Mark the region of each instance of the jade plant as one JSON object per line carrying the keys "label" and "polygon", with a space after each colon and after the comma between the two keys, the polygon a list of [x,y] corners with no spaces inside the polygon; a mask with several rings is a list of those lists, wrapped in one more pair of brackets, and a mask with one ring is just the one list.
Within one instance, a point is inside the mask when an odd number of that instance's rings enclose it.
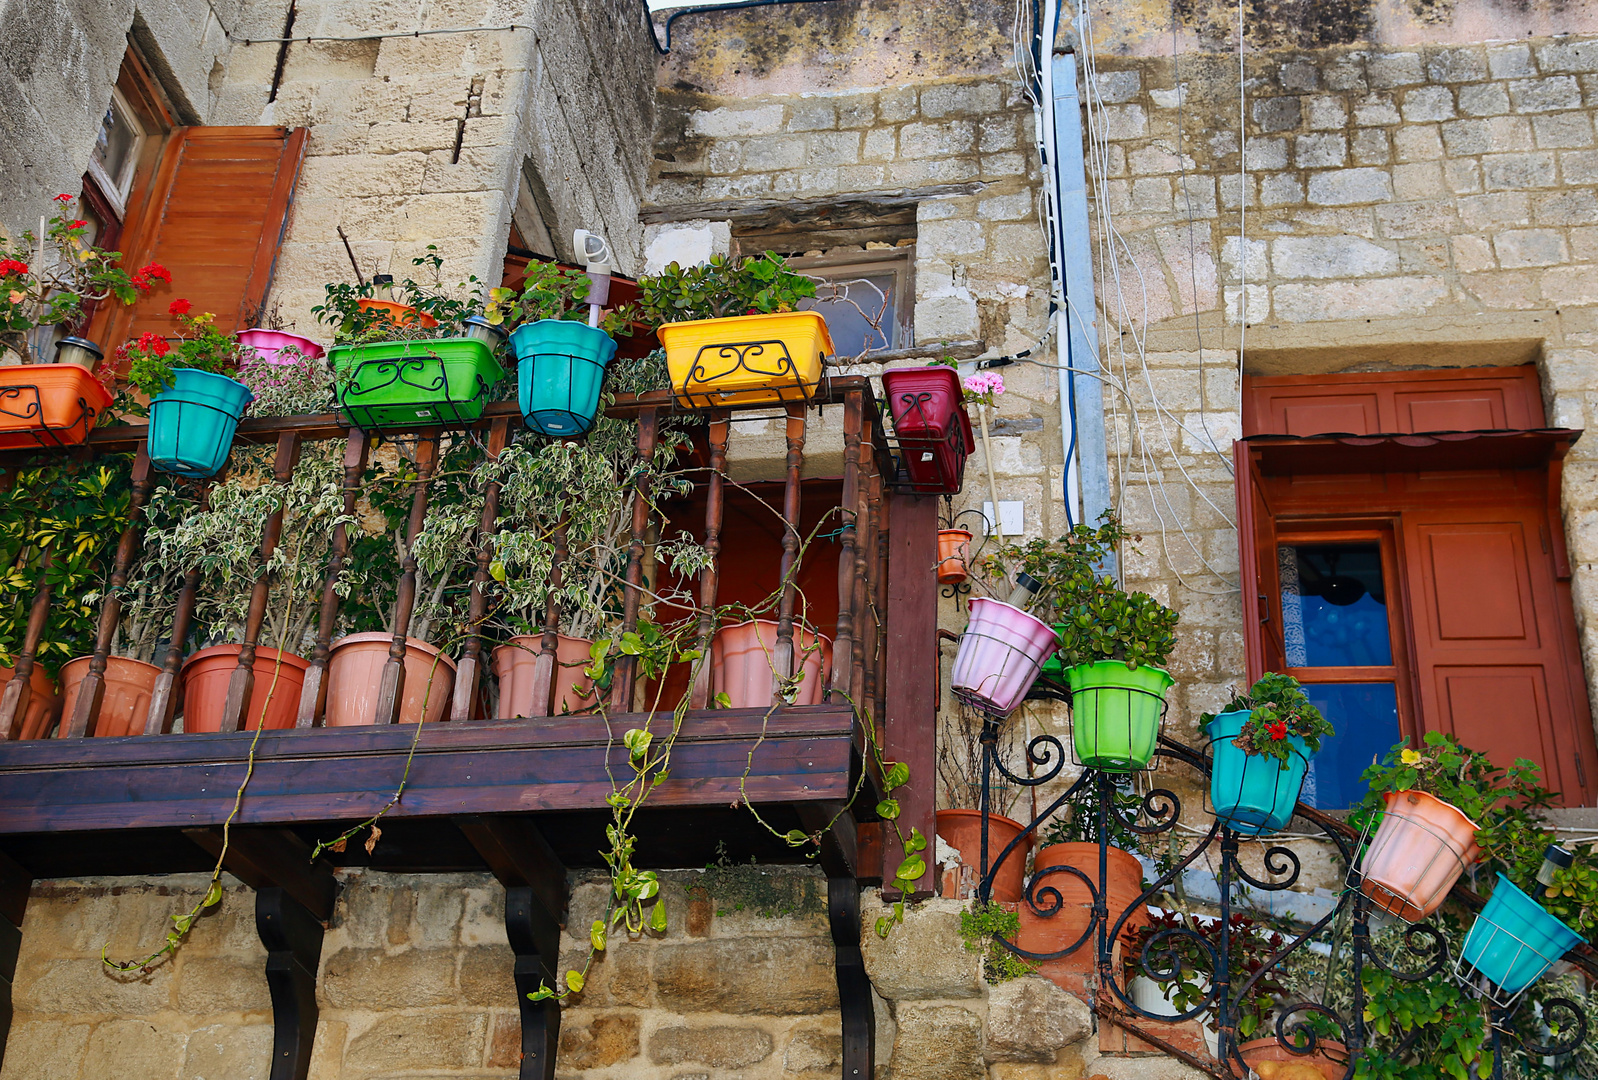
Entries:
{"label": "jade plant", "polygon": [[[1333,727],[1310,701],[1297,679],[1285,674],[1267,673],[1251,687],[1247,694],[1234,696],[1222,712],[1249,711],[1250,716],[1232,743],[1247,754],[1274,757],[1285,771],[1288,767],[1293,750],[1289,738],[1301,738],[1311,755],[1319,750],[1323,739],[1335,734]],[[1217,714],[1203,713],[1200,720],[1200,730],[1204,730]]]}
{"label": "jade plant", "polygon": [[[310,309],[318,321],[333,328],[335,344],[366,343],[391,340],[430,340],[458,336],[464,319],[480,310],[484,284],[474,275],[450,289],[443,284],[443,260],[436,246],[429,244],[425,253],[410,260],[426,280],[419,282],[410,276],[397,283],[385,275],[355,284],[327,283],[323,303]],[[361,300],[381,300],[403,303],[437,324],[425,327],[422,319],[398,322],[384,309],[361,306]]]}
{"label": "jade plant", "polygon": [[739,260],[717,254],[706,263],[684,269],[674,261],[659,274],[640,279],[640,308],[645,320],[654,324],[790,311],[795,310],[799,301],[816,296],[816,282],[788,269],[784,257],[770,251]]}
{"label": "jade plant", "polygon": [[981,569],[991,590],[1004,596],[1014,575],[1024,573],[1039,583],[1039,589],[1028,610],[1045,622],[1058,623],[1067,611],[1091,598],[1099,587],[1098,579],[1108,561],[1121,544],[1136,539],[1127,534],[1113,511],[1105,511],[1096,526],[1079,525],[1053,541],[1037,538],[1025,542],[1004,544],[983,559]]}
{"label": "jade plant", "polygon": [[1067,667],[1102,661],[1121,661],[1131,670],[1144,665],[1161,667],[1176,646],[1174,630],[1180,615],[1143,592],[1126,593],[1107,577],[1097,581],[1090,596],[1064,612],[1059,629],[1061,658]]}

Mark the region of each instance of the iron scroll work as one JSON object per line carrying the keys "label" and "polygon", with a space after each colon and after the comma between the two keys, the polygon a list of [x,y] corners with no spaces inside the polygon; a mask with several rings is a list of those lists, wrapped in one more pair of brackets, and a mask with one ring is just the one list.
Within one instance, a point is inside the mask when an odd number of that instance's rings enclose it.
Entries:
{"label": "iron scroll work", "polygon": [[[1261,1030],[1255,1038],[1274,1036],[1288,1060],[1304,1060],[1335,1041],[1348,1050],[1343,1080],[1353,1080],[1360,1053],[1369,1045],[1364,1017],[1366,1002],[1361,975],[1367,964],[1409,983],[1428,979],[1450,966],[1448,942],[1429,921],[1411,925],[1403,935],[1404,947],[1419,960],[1404,967],[1381,955],[1372,940],[1372,902],[1358,887],[1346,888],[1329,913],[1275,951],[1253,973],[1232,971],[1233,892],[1240,884],[1263,892],[1283,892],[1297,884],[1303,867],[1293,849],[1266,841],[1263,880],[1248,871],[1239,858],[1240,842],[1253,836],[1235,831],[1218,818],[1192,849],[1121,912],[1109,911],[1107,850],[1111,823],[1147,838],[1172,832],[1181,817],[1181,802],[1172,790],[1149,790],[1131,820],[1115,807],[1115,774],[1088,768],[996,854],[990,854],[990,792],[996,781],[1023,789],[1037,787],[1058,778],[1069,757],[1059,738],[1045,733],[1026,745],[1031,775],[1017,775],[995,751],[1003,719],[984,713],[980,741],[983,752],[979,902],[990,901],[995,877],[1009,859],[1024,858],[1027,841],[1065,805],[1091,797],[1099,852],[1097,882],[1075,866],[1049,866],[1028,877],[1021,901],[1033,916],[1046,919],[1061,914],[1067,903],[1057,885],[1067,876],[1093,897],[1088,927],[1076,941],[1055,953],[1032,953],[1011,940],[997,939],[1012,953],[1031,962],[1055,961],[1088,947],[1095,950],[1099,1012],[1169,1024],[1214,1015],[1218,1064],[1175,1050],[1176,1055],[1220,1078],[1254,1076],[1238,1049],[1239,1010],[1259,982],[1278,972],[1343,916],[1351,927],[1346,953],[1353,999],[1343,1013],[1318,1000],[1283,1000],[1276,1006],[1274,1032]],[[1177,881],[1181,874],[1218,845],[1218,946],[1190,928],[1163,929],[1149,937],[1131,964],[1118,961],[1114,946],[1123,937],[1129,919]],[[1502,1045],[1513,1039],[1531,1056],[1568,1054],[1587,1038],[1585,1011],[1569,998],[1551,997],[1541,1001],[1541,1028],[1558,1035],[1545,1045],[1528,1042],[1509,1028],[1520,1001],[1506,1008],[1488,1000],[1494,1080],[1504,1080]],[[1173,1014],[1149,1012],[1135,1002],[1117,967],[1166,983],[1183,973],[1182,945],[1209,959],[1209,991],[1186,1011]],[[1183,762],[1207,777],[1210,763],[1203,754],[1162,736],[1157,755]],[[1318,826],[1348,868],[1354,866],[1357,844],[1338,830]]]}

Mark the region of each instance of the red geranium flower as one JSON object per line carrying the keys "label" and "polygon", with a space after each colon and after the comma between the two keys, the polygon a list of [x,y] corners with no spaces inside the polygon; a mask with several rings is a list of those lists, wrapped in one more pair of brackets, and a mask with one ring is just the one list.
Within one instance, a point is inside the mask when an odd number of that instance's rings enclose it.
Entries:
{"label": "red geranium flower", "polygon": [[171,347],[164,337],[149,331],[144,331],[140,336],[136,344],[136,348],[153,354],[158,357],[167,355]]}
{"label": "red geranium flower", "polygon": [[13,259],[0,260],[0,277],[17,276],[25,275],[30,271],[26,263]]}
{"label": "red geranium flower", "polygon": [[78,219],[71,222],[68,228],[72,230],[80,229],[87,226],[86,220]]}
{"label": "red geranium flower", "polygon": [[157,263],[152,263],[135,271],[131,276],[130,280],[133,287],[143,292],[148,292],[153,286],[153,282],[158,280],[170,283],[171,279],[169,271],[163,266]]}
{"label": "red geranium flower", "polygon": [[1287,738],[1287,726],[1285,721],[1279,721],[1275,723],[1267,726],[1267,731],[1272,740],[1278,741]]}
{"label": "red geranium flower", "polygon": [[189,313],[192,308],[191,302],[186,299],[176,299],[169,306],[169,313],[173,315],[181,315]]}
{"label": "red geranium flower", "polygon": [[65,192],[54,197],[53,200],[64,204],[73,201],[73,197]]}

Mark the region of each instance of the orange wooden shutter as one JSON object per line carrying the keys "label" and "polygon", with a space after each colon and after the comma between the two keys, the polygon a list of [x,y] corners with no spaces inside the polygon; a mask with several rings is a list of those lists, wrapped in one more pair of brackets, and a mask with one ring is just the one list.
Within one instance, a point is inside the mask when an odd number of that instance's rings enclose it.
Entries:
{"label": "orange wooden shutter", "polygon": [[173,130],[150,182],[130,206],[122,237],[123,265],[131,270],[154,261],[167,267],[173,278],[133,306],[103,305],[92,321],[88,335],[109,351],[145,329],[170,336],[180,329],[167,307],[176,297],[190,300],[196,312],[213,312],[219,330],[228,334],[254,320],[267,294],[303,155],[307,128],[257,127],[187,127]]}
{"label": "orange wooden shutter", "polygon": [[1273,511],[1268,501],[1258,461],[1244,440],[1234,443],[1234,462],[1240,553],[1240,581],[1246,668],[1250,684],[1269,670],[1279,670],[1283,662],[1279,611],[1276,531]]}
{"label": "orange wooden shutter", "polygon": [[1304,436],[1333,433],[1358,434],[1534,429],[1544,427],[1543,407],[1535,367],[1528,365],[1514,368],[1458,369],[1343,375],[1248,377],[1245,381],[1244,435],[1270,434]]}

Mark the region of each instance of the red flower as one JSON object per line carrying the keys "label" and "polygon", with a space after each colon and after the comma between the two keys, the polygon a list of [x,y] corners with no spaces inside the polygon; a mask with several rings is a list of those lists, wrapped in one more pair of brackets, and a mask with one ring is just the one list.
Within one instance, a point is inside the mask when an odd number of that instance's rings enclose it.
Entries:
{"label": "red flower", "polygon": [[167,355],[170,350],[170,346],[166,339],[150,331],[145,331],[140,336],[135,346],[139,350],[150,353],[158,357]]}
{"label": "red flower", "polygon": [[17,276],[26,275],[29,271],[27,264],[14,259],[0,260],[0,277]]}
{"label": "red flower", "polygon": [[131,276],[130,280],[133,287],[143,292],[147,292],[151,290],[154,281],[158,280],[170,283],[171,279],[169,271],[163,266],[157,263],[152,263],[135,271]]}
{"label": "red flower", "polygon": [[84,228],[87,226],[87,222],[82,219],[78,219],[71,222],[69,226],[68,225],[69,230],[74,230]]}
{"label": "red flower", "polygon": [[1267,731],[1273,741],[1279,741],[1287,738],[1287,726],[1284,720],[1267,726]]}
{"label": "red flower", "polygon": [[192,304],[186,299],[176,299],[169,306],[169,314],[176,315],[181,315],[189,313],[192,309]]}
{"label": "red flower", "polygon": [[54,197],[53,200],[64,204],[73,202],[73,197],[65,192]]}

